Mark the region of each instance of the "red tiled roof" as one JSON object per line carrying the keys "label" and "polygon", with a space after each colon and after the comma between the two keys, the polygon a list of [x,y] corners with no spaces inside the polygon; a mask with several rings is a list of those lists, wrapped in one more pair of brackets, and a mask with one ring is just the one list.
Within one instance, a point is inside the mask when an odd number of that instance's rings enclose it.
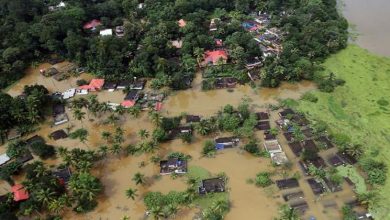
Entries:
{"label": "red tiled roof", "polygon": [[158,111],[160,111],[162,108],[162,103],[161,102],[157,102],[155,106],[155,110]]}
{"label": "red tiled roof", "polygon": [[15,184],[11,189],[14,195],[14,201],[20,201],[25,200],[29,198],[29,194],[28,193],[24,188],[25,187],[21,184]]}
{"label": "red tiled roof", "polygon": [[121,105],[122,106],[126,108],[133,107],[135,105],[135,101],[131,100],[126,100],[122,102]]}
{"label": "red tiled roof", "polygon": [[205,60],[206,64],[208,63],[217,64],[220,59],[227,60],[228,58],[227,52],[224,50],[217,50],[215,51],[206,51],[204,55],[204,62]]}
{"label": "red tiled roof", "polygon": [[101,24],[100,20],[94,19],[84,24],[83,28],[86,29],[91,29],[96,28],[96,27],[101,25]]}
{"label": "red tiled roof", "polygon": [[105,80],[103,79],[92,79],[89,84],[90,85],[83,85],[79,87],[79,89],[94,90],[98,90],[102,89]]}
{"label": "red tiled roof", "polygon": [[186,25],[186,21],[184,19],[180,19],[178,22],[179,27],[185,27]]}

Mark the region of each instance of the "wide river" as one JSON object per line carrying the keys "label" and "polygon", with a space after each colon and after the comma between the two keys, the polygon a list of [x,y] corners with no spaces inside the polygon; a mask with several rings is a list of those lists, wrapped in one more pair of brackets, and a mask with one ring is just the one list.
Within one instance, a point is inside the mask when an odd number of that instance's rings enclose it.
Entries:
{"label": "wide river", "polygon": [[343,9],[344,15],[348,20],[351,25],[355,27],[359,35],[356,40],[356,43],[362,47],[367,49],[377,54],[386,56],[390,56],[390,41],[388,40],[390,36],[390,27],[389,23],[390,19],[390,0],[341,0],[342,4],[344,5]]}

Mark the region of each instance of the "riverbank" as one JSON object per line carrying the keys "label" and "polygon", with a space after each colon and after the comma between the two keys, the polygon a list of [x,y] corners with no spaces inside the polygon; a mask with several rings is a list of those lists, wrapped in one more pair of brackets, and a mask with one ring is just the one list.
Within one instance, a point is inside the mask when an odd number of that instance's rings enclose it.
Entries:
{"label": "riverbank", "polygon": [[[362,144],[366,152],[366,156],[378,160],[383,161],[390,167],[390,149],[387,147],[390,140],[390,108],[389,104],[390,100],[388,96],[390,89],[390,59],[375,55],[351,43],[346,49],[331,57],[324,63],[326,73],[333,72],[337,77],[346,80],[346,85],[337,88],[333,93],[323,93],[318,91],[313,93],[318,99],[318,103],[314,103],[306,101],[300,101],[297,108],[302,111],[307,113],[311,118],[319,119],[327,122],[333,132],[346,134],[350,137],[353,143]],[[381,198],[377,205],[371,207],[371,211],[375,215],[376,219],[390,219],[390,185],[390,180],[385,185],[378,188]]]}

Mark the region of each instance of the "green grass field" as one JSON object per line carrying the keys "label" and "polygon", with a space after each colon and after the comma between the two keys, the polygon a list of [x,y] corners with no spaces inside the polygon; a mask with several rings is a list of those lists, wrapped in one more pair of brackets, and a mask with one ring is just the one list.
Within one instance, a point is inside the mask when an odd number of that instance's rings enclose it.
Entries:
{"label": "green grass field", "polygon": [[[390,168],[390,165],[390,72],[390,59],[374,55],[355,45],[350,45],[348,48],[329,58],[324,65],[325,69],[325,73],[333,72],[337,77],[346,80],[346,85],[337,88],[333,93],[324,93],[317,91],[312,94],[318,97],[318,102],[314,103],[306,101],[299,101],[298,109],[308,114],[310,119],[314,119],[318,118],[327,122],[333,132],[346,134],[351,137],[352,142],[362,144],[366,150],[366,156],[385,161]],[[382,197],[377,206],[370,208],[377,219],[390,219],[390,172],[385,186],[379,188],[380,195]]]}

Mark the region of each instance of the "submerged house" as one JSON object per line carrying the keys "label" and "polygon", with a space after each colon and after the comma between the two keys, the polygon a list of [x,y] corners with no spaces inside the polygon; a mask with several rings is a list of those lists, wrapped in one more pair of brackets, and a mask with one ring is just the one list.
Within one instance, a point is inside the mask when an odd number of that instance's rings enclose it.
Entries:
{"label": "submerged house", "polygon": [[143,90],[145,86],[147,81],[144,79],[139,79],[141,80],[137,80],[131,83],[130,85],[130,89],[135,90]]}
{"label": "submerged house", "polygon": [[60,114],[64,114],[65,112],[65,105],[61,103],[55,103],[57,104],[53,104],[52,109],[52,113],[54,116]]}
{"label": "submerged house", "polygon": [[289,161],[286,154],[284,153],[286,152],[274,152],[276,153],[271,153],[270,156],[273,163],[277,165],[281,165],[285,164]]}
{"label": "submerged house", "polygon": [[265,120],[269,120],[269,114],[266,112],[257,112],[256,114],[255,112],[257,120],[261,120],[259,121]]}
{"label": "submerged house", "polygon": [[69,89],[62,93],[62,98],[65,100],[71,98],[75,96],[76,90],[75,88],[70,88],[72,89]]}
{"label": "submerged house", "polygon": [[12,186],[11,190],[14,196],[14,200],[15,202],[22,201],[29,199],[29,194],[27,190],[26,190],[22,184],[14,184],[16,185]]}
{"label": "submerged house", "polygon": [[225,182],[223,178],[219,177],[215,178],[205,179],[201,181],[201,185],[199,187],[199,194],[203,195],[206,194],[211,193],[224,192],[225,190]]}
{"label": "submerged house", "polygon": [[108,90],[110,92],[116,91],[115,90],[117,86],[117,83],[116,82],[106,81],[105,80],[103,87],[103,89]]}
{"label": "submerged house", "polygon": [[140,95],[138,90],[135,90],[133,89],[129,91],[125,97],[124,100],[131,100],[135,102],[139,99]]}
{"label": "submerged house", "polygon": [[299,192],[294,192],[285,194],[283,195],[283,199],[286,201],[301,199],[304,199],[304,193],[301,191],[297,191]]}
{"label": "submerged house", "polygon": [[297,179],[295,178],[290,178],[286,179],[278,180],[275,181],[278,188],[281,189],[287,189],[299,187],[299,183]]}
{"label": "submerged house", "polygon": [[219,138],[216,138],[215,141],[215,149],[220,150],[227,148],[231,148],[238,145],[240,139],[236,137],[223,137]]}
{"label": "submerged house", "polygon": [[14,128],[10,129],[7,133],[7,140],[9,141],[14,140],[21,137],[21,134],[18,129]]}
{"label": "submerged house", "polygon": [[65,123],[69,121],[69,119],[66,113],[62,113],[64,114],[59,114],[54,116],[54,125],[60,125]]}
{"label": "submerged house", "polygon": [[201,65],[205,67],[206,66],[213,65],[226,64],[228,59],[228,55],[226,51],[221,49],[220,50],[210,51],[206,51],[204,54],[204,59],[201,64]]}
{"label": "submerged house", "polygon": [[281,118],[284,118],[290,115],[294,115],[295,113],[292,109],[286,108],[288,109],[285,109],[282,111],[278,113]]}
{"label": "submerged house", "polygon": [[267,152],[272,153],[277,153],[282,152],[282,149],[278,141],[276,140],[267,140],[264,142],[264,146],[267,151]]}
{"label": "submerged house", "polygon": [[105,81],[104,79],[92,79],[89,84],[90,85],[84,85],[79,87],[79,89],[91,91],[98,91],[102,89],[104,85]]}
{"label": "submerged house", "polygon": [[51,133],[49,136],[51,139],[56,140],[63,139],[68,137],[68,134],[62,129],[58,130],[57,130]]}
{"label": "submerged house", "polygon": [[169,159],[160,161],[160,174],[162,175],[173,174],[171,173],[182,174],[187,173],[187,161],[176,158],[171,158]]}
{"label": "submerged house", "polygon": [[319,195],[324,193],[325,191],[326,193],[326,189],[322,183],[313,178],[311,178],[307,180],[308,183],[312,190],[314,194],[315,195]]}
{"label": "submerged house", "polygon": [[294,203],[290,205],[291,208],[295,210],[301,215],[303,215],[309,208],[309,207],[306,201],[301,201]]}
{"label": "submerged house", "polygon": [[67,185],[67,184],[69,181],[72,175],[71,171],[69,167],[66,167],[62,169],[58,169],[52,172],[52,175],[56,177],[60,182],[63,185]]}
{"label": "submerged house", "polygon": [[259,130],[269,130],[271,129],[270,122],[268,121],[261,121],[257,122],[257,123],[255,127]]}
{"label": "submerged house", "polygon": [[196,115],[186,115],[186,123],[196,123],[201,121],[201,117]]}
{"label": "submerged house", "polygon": [[178,127],[173,129],[167,132],[167,139],[169,140],[173,140],[173,139],[178,137],[183,134],[189,134],[187,133],[191,134],[192,132],[192,127],[190,126],[180,126]]}

